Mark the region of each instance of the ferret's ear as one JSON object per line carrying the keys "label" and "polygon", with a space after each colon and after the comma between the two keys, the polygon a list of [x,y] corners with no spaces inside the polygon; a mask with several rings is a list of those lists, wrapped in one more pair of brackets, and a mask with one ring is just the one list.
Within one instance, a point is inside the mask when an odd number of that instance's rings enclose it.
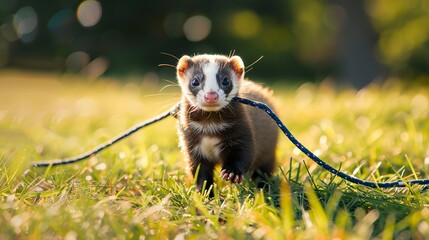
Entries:
{"label": "ferret's ear", "polygon": [[232,56],[229,61],[232,67],[232,68],[236,73],[239,80],[241,80],[243,78],[244,74],[244,69],[245,67],[243,62],[241,58],[242,57],[236,56]]}
{"label": "ferret's ear", "polygon": [[179,60],[176,68],[177,72],[177,76],[179,80],[183,80],[184,79],[184,75],[185,71],[191,67],[193,62],[192,62],[191,58],[187,55],[183,55]]}

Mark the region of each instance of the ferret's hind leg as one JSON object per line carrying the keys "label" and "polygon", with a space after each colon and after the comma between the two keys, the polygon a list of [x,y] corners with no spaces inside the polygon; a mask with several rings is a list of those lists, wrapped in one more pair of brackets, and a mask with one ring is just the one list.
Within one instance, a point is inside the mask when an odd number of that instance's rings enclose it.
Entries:
{"label": "ferret's hind leg", "polygon": [[251,179],[251,180],[257,184],[258,188],[263,188],[267,185],[266,184],[265,180],[271,178],[274,171],[275,165],[275,157],[271,157],[267,158],[262,159],[264,160],[257,161],[260,163],[264,163],[257,166],[256,167],[252,174]]}
{"label": "ferret's hind leg", "polygon": [[208,193],[209,197],[213,197],[214,196],[213,191],[213,176],[214,164],[213,164],[208,161],[199,161],[192,164],[191,165],[191,171],[194,178],[195,179],[196,177],[196,183],[198,191],[202,193],[209,191]]}

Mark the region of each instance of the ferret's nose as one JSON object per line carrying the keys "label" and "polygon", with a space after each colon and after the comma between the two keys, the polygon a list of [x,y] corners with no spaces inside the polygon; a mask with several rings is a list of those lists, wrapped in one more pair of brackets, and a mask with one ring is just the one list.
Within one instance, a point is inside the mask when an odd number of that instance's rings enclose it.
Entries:
{"label": "ferret's nose", "polygon": [[204,97],[206,102],[207,103],[216,103],[218,101],[219,97],[219,95],[215,92],[210,92],[206,93]]}

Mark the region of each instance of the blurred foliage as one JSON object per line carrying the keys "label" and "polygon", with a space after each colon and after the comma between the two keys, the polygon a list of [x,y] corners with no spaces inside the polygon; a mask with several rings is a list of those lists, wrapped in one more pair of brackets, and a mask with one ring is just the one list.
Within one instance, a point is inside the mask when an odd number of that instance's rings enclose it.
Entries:
{"label": "blurred foliage", "polygon": [[429,54],[429,30],[428,26],[429,20],[429,2],[425,1],[412,1],[396,0],[392,1],[388,0],[380,0],[376,1],[370,1],[368,7],[368,12],[371,17],[376,30],[381,35],[377,45],[380,55],[380,59],[388,66],[397,71],[419,74],[420,73],[428,74]]}
{"label": "blurred foliage", "polygon": [[[203,1],[199,0],[161,1],[98,1],[92,0],[80,1],[74,0],[58,1],[2,0],[0,4],[0,66],[40,69],[83,73],[95,78],[102,74],[144,74],[151,72],[152,76],[172,75],[174,70],[156,67],[161,63],[175,64],[176,60],[159,53],[165,52],[178,56],[197,53],[216,53],[227,54],[234,50],[248,65],[261,56],[266,57],[256,65],[257,69],[251,75],[262,76],[266,79],[294,79],[321,80],[329,76],[349,77],[346,69],[355,66],[364,66],[351,73],[356,75],[369,69],[373,69],[374,74],[369,76],[391,74],[403,77],[427,76],[429,67],[428,53],[429,49],[429,2],[422,0],[411,1],[399,0],[382,0],[366,1],[356,7],[347,8],[353,1],[325,1],[319,0],[302,2],[298,0],[284,1]],[[353,20],[362,23],[369,21],[368,27],[362,28],[347,24]],[[367,57],[360,60],[358,54],[366,53]],[[340,57],[346,53],[346,58]]]}

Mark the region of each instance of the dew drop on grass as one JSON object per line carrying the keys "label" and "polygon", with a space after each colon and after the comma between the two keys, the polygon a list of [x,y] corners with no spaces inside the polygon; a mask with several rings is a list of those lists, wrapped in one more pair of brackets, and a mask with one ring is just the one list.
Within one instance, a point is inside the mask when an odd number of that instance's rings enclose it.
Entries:
{"label": "dew drop on grass", "polygon": [[136,164],[140,169],[143,168],[147,167],[148,165],[148,161],[147,156],[143,156],[145,157],[139,157],[137,161],[136,159]]}
{"label": "dew drop on grass", "polygon": [[296,147],[295,147],[292,152],[294,156],[295,155],[296,156],[300,154],[302,152]]}
{"label": "dew drop on grass", "polygon": [[98,164],[95,168],[96,170],[101,171],[105,169],[106,169],[106,164],[105,163],[102,163]]}
{"label": "dew drop on grass", "polygon": [[126,153],[122,151],[119,153],[119,158],[122,159],[124,159],[126,157]]}

